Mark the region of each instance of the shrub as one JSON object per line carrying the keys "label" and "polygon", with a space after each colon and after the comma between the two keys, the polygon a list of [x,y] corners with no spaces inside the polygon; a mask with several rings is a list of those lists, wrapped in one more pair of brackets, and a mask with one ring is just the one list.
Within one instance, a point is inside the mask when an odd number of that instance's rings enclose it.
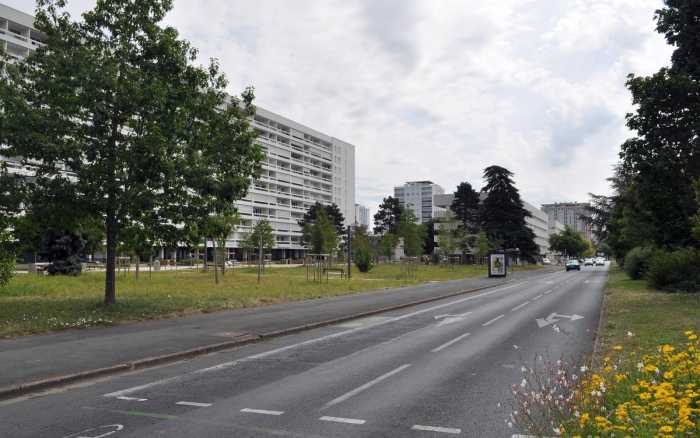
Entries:
{"label": "shrub", "polygon": [[692,249],[681,249],[674,251],[657,251],[652,258],[647,271],[647,280],[651,288],[673,291],[692,292],[698,292],[700,289],[700,253]]}
{"label": "shrub", "polygon": [[364,228],[358,228],[356,231],[355,237],[352,244],[353,248],[353,256],[354,262],[360,272],[367,273],[373,268],[373,252]]}
{"label": "shrub", "polygon": [[15,256],[14,251],[11,250],[9,241],[11,240],[7,233],[0,232],[0,288],[6,285],[14,274],[15,266]]}
{"label": "shrub", "polygon": [[624,269],[630,278],[637,280],[642,278],[646,273],[654,253],[654,249],[651,247],[635,247],[627,253],[624,259]]}

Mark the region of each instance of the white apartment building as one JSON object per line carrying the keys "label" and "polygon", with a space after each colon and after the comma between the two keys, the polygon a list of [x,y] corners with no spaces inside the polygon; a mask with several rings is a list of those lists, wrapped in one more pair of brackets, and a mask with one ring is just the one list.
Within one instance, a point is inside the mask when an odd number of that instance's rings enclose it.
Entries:
{"label": "white apartment building", "polygon": [[593,241],[592,226],[583,218],[592,216],[588,208],[591,205],[587,203],[569,202],[561,202],[563,203],[543,204],[540,208],[547,213],[551,221],[557,221],[572,228],[573,230],[582,234],[584,238]]}
{"label": "white apartment building", "polygon": [[[260,177],[252,182],[247,196],[236,204],[241,218],[241,223],[234,234],[226,242],[230,257],[235,257],[241,241],[257,221],[264,219],[270,221],[277,244],[272,254],[272,258],[298,258],[304,254],[304,248],[301,244],[301,228],[297,222],[314,203],[337,204],[345,219],[345,225],[353,223],[355,216],[355,149],[353,145],[320,132],[258,106],[252,125],[258,134],[258,141],[266,155]],[[16,59],[21,59],[40,44],[43,39],[41,33],[33,29],[33,16],[0,4],[0,42],[5,50]],[[27,171],[11,159],[0,157],[16,172]]]}
{"label": "white apartment building", "polygon": [[365,226],[369,230],[370,221],[369,214],[369,208],[363,205],[359,204],[355,204],[355,224],[361,226]]}
{"label": "white apartment building", "polygon": [[539,255],[546,255],[549,251],[549,223],[547,214],[533,205],[523,200],[524,207],[530,214],[531,216],[525,218],[526,225],[532,230],[535,236],[535,242],[539,248]]}
{"label": "white apartment building", "polygon": [[444,194],[444,189],[440,186],[430,181],[413,181],[405,183],[403,186],[398,186],[394,188],[394,197],[398,199],[401,205],[412,210],[416,217],[418,223],[428,223],[433,217],[434,210],[433,201],[434,195]]}
{"label": "white apartment building", "polygon": [[303,256],[304,248],[301,243],[302,230],[298,223],[308,209],[316,202],[326,205],[335,203],[343,214],[346,226],[353,223],[355,215],[355,146],[322,133],[258,106],[253,126],[258,134],[258,141],[266,155],[260,177],[252,182],[247,196],[237,203],[241,224],[226,245],[231,256],[257,221],[264,219],[269,221],[272,226],[277,245],[273,252],[273,258],[297,258]]}
{"label": "white apartment building", "polygon": [[32,50],[40,46],[45,40],[45,36],[33,27],[34,23],[34,17],[30,15],[0,3],[0,46],[4,52],[14,59],[23,59]]}

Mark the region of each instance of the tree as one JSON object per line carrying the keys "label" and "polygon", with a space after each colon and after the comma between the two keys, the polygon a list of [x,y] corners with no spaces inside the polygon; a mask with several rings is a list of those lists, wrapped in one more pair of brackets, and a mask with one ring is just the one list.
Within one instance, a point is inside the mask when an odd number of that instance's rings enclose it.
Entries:
{"label": "tree", "polygon": [[[675,47],[670,68],[663,68],[653,75],[645,77],[629,75],[626,84],[632,95],[635,112],[627,115],[627,126],[637,134],[622,145],[620,155],[620,165],[626,178],[623,196],[628,197],[621,209],[620,223],[635,221],[654,245],[667,248],[700,244],[692,233],[692,217],[698,206],[691,184],[700,177],[700,125],[697,118],[700,113],[700,54],[700,3],[682,0],[665,0],[665,8],[656,11],[657,31],[663,34],[668,42]],[[617,237],[621,247],[632,247],[621,228]]]}
{"label": "tree", "polygon": [[214,251],[214,271],[215,281],[218,285],[219,280],[218,275],[218,266],[221,266],[221,272],[225,275],[225,264],[226,262],[224,253],[226,240],[234,231],[239,222],[239,215],[235,212],[228,212],[223,214],[208,216],[205,220],[203,227],[206,235],[212,238],[215,246]]}
{"label": "tree", "polygon": [[426,233],[425,226],[416,222],[416,218],[412,210],[408,209],[403,209],[397,231],[399,237],[403,239],[405,256],[416,257],[423,254],[423,247]]}
{"label": "tree", "polygon": [[400,223],[403,210],[401,205],[398,199],[390,196],[383,199],[383,202],[381,203],[377,212],[374,216],[374,233],[380,235],[389,232],[395,234],[399,223]]}
{"label": "tree", "polygon": [[435,238],[436,234],[435,233],[435,221],[432,219],[427,222],[428,223],[423,224],[425,232],[425,237],[423,245],[423,250],[424,254],[429,254],[427,255],[433,254],[436,247]]}
{"label": "tree", "polygon": [[439,240],[438,251],[441,256],[447,258],[454,254],[459,248],[459,238],[456,234],[457,230],[454,230],[447,227],[442,227],[437,233]]}
{"label": "tree", "polygon": [[379,238],[378,249],[378,253],[382,256],[391,258],[398,243],[398,236],[395,234],[390,232],[386,232]]}
{"label": "tree", "polygon": [[511,178],[513,174],[508,170],[499,166],[489,166],[484,171],[484,177],[486,184],[482,191],[485,196],[480,213],[481,219],[481,226],[491,242],[499,242],[504,248],[519,248],[521,257],[532,260],[540,251],[534,240],[534,232],[526,226],[525,218],[532,216],[525,208],[518,191]]}
{"label": "tree", "polygon": [[26,185],[31,192],[64,192],[75,215],[94,214],[101,218],[105,232],[107,258],[104,302],[108,305],[116,302],[115,266],[117,245],[125,229],[135,222],[161,235],[188,232],[181,226],[211,214],[232,212],[234,201],[243,197],[264,156],[248,121],[254,114],[253,89],[246,89],[240,98],[229,98],[224,91],[227,83],[215,59],[206,68],[193,65],[198,52],[171,27],[161,27],[160,23],[172,6],[172,0],[122,0],[100,1],[77,22],[61,10],[66,2],[58,0],[38,0],[35,27],[47,36],[46,44],[30,54],[23,63],[5,64],[0,76],[0,112],[4,114],[0,143],[7,145],[2,155],[15,156],[36,164],[36,176]]}
{"label": "tree", "polygon": [[7,285],[14,274],[15,266],[15,254],[13,248],[13,240],[11,234],[7,231],[3,229],[0,229],[0,288],[1,288]]}
{"label": "tree", "polygon": [[306,223],[303,233],[308,236],[312,253],[319,254],[333,254],[338,246],[338,237],[336,228],[327,214],[325,209],[319,209],[315,223]]}
{"label": "tree", "polygon": [[486,257],[490,252],[493,248],[491,243],[488,238],[488,237],[484,231],[480,231],[477,235],[474,247],[475,249],[475,255],[479,257]]}
{"label": "tree", "polygon": [[480,197],[478,192],[474,190],[468,182],[461,182],[458,186],[454,194],[454,198],[452,203],[451,208],[460,224],[460,227],[464,229],[467,234],[472,235],[477,234],[479,227],[479,223]]}
{"label": "tree", "polygon": [[79,275],[82,271],[82,266],[79,256],[84,247],[85,242],[79,235],[68,232],[51,232],[46,238],[47,240],[44,245],[45,249],[42,255],[51,262],[46,271],[51,275]]}
{"label": "tree", "polygon": [[318,219],[318,216],[321,211],[324,211],[327,217],[335,228],[337,236],[345,234],[344,217],[338,206],[335,203],[326,205],[317,202],[309,208],[302,219],[297,222],[302,229],[302,244],[309,244],[311,236],[303,232],[303,230],[310,230],[314,227],[306,227],[306,225],[314,225]]}
{"label": "tree", "polygon": [[580,234],[567,225],[564,230],[559,233],[553,234],[549,237],[549,243],[552,250],[571,257],[580,257],[589,247],[589,242]]}
{"label": "tree", "polygon": [[241,244],[242,247],[257,254],[262,241],[263,250],[267,252],[272,250],[275,245],[275,239],[271,225],[266,219],[261,219],[253,226],[252,230],[243,240]]}
{"label": "tree", "polygon": [[365,273],[370,271],[373,266],[373,253],[367,233],[366,227],[360,226],[355,229],[352,242],[353,260],[359,271]]}

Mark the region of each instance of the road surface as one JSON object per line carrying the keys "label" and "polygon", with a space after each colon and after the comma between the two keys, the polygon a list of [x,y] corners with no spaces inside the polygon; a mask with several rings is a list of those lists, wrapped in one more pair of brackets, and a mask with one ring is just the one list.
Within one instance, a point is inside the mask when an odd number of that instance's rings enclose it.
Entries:
{"label": "road surface", "polygon": [[0,402],[0,437],[112,438],[147,437],[508,437],[516,432],[505,424],[510,411],[510,387],[521,380],[520,367],[542,354],[554,358],[585,355],[591,351],[598,322],[607,267],[585,268],[580,272],[551,272],[534,275],[504,286],[309,331],[169,365],[90,382],[36,396]]}

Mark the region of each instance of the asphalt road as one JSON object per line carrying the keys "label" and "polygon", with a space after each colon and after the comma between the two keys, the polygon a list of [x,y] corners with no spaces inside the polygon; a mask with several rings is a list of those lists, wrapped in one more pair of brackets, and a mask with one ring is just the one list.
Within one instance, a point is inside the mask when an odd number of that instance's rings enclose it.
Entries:
{"label": "asphalt road", "polygon": [[505,424],[510,411],[510,386],[520,381],[520,366],[531,363],[536,354],[554,358],[584,355],[592,349],[608,267],[586,268],[580,272],[541,273],[500,287],[276,339],[165,366],[95,381],[41,395],[0,402],[0,437],[113,438],[136,437],[509,437],[516,432]]}

